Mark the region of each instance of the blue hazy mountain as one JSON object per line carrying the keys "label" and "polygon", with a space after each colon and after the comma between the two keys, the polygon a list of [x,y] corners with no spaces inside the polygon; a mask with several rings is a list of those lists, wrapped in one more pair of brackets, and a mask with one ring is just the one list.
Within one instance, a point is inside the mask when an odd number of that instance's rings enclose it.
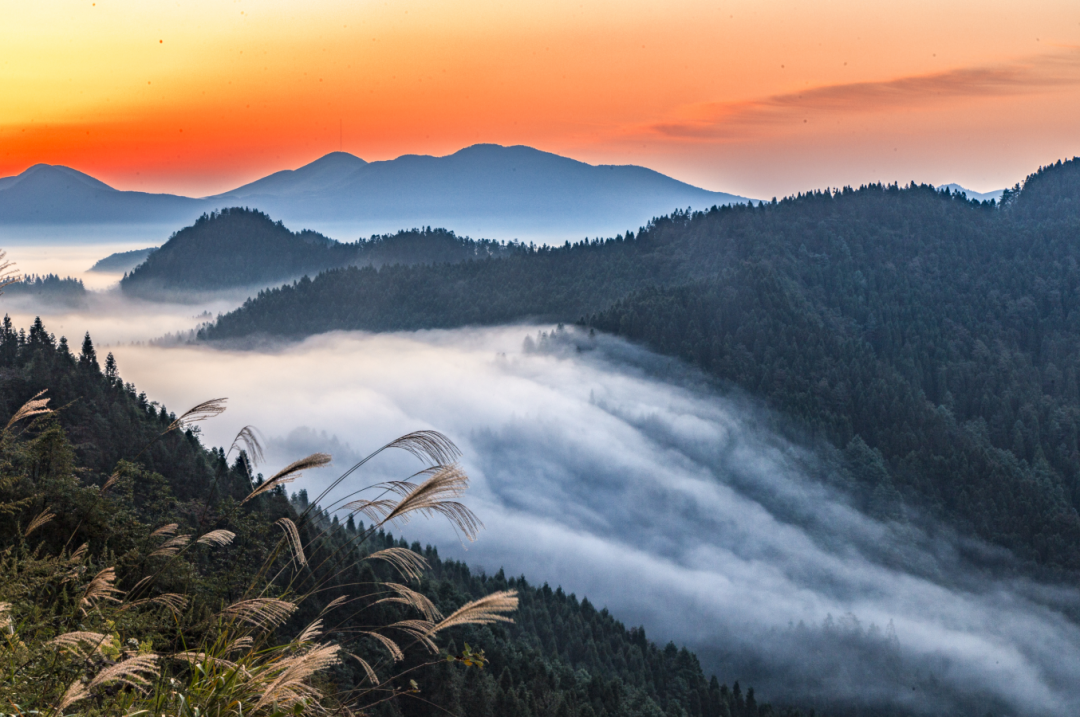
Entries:
{"label": "blue hazy mountain", "polygon": [[488,144],[472,146],[445,157],[406,155],[390,161],[368,162],[346,153],[335,152],[297,170],[280,172],[210,199],[225,205],[253,206],[291,223],[318,229],[331,222],[371,225],[373,232],[416,226],[446,226],[466,235],[506,237],[507,231],[541,235],[615,233],[646,224],[652,217],[690,206],[701,209],[746,200],[734,195],[701,189],[640,166],[593,165],[523,146],[506,147]]}
{"label": "blue hazy mountain", "polygon": [[941,185],[936,188],[941,189],[949,189],[954,192],[960,192],[966,194],[968,198],[980,201],[986,201],[991,200],[1000,201],[1004,189],[982,193],[973,191],[955,183],[949,183],[951,184]]}
{"label": "blue hazy mountain", "polygon": [[118,190],[86,174],[64,166],[37,164],[18,175],[0,179],[0,224],[12,225],[105,223],[110,224],[161,224],[190,223],[204,211],[205,201],[180,196]]}
{"label": "blue hazy mountain", "polygon": [[0,179],[0,224],[142,223],[188,225],[204,212],[240,205],[264,211],[291,224],[301,225],[348,239],[412,227],[447,227],[461,234],[499,238],[547,238],[610,235],[637,227],[679,208],[702,208],[744,200],[734,195],[700,189],[644,167],[593,165],[523,146],[476,145],[444,157],[406,155],[390,161],[368,162],[347,153],[334,152],[298,169],[281,171],[222,194],[199,199],[161,194],[120,191],[74,169],[38,164],[17,176]]}
{"label": "blue hazy mountain", "polygon": [[96,262],[88,271],[108,273],[124,273],[133,269],[145,261],[151,252],[155,251],[157,246],[114,253]]}

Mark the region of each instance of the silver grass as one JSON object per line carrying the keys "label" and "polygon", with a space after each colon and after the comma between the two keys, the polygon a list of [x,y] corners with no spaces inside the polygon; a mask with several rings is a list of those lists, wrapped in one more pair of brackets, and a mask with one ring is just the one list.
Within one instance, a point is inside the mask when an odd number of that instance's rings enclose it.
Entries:
{"label": "silver grass", "polygon": [[90,653],[99,652],[104,644],[111,639],[107,636],[101,633],[86,631],[75,631],[60,635],[45,643],[49,645],[68,649],[80,655],[84,655],[83,645],[91,648]]}
{"label": "silver grass", "polygon": [[188,599],[186,596],[175,593],[165,593],[154,597],[136,600],[124,606],[125,608],[132,607],[139,607],[145,605],[152,605],[165,607],[174,617],[179,618],[182,614],[187,605]]}
{"label": "silver grass", "polygon": [[294,558],[301,565],[306,565],[306,559],[298,530],[294,522],[288,518],[280,518],[275,524],[281,527],[292,550]]}
{"label": "silver grass", "polygon": [[500,622],[513,623],[512,619],[501,613],[516,611],[519,602],[516,591],[499,591],[468,603],[463,606],[434,626],[431,632],[432,635],[447,628],[467,624],[485,625]]}
{"label": "silver grass", "polygon": [[179,526],[175,523],[169,523],[153,531],[149,537],[169,536],[173,535]]}
{"label": "silver grass", "polygon": [[9,420],[4,429],[4,432],[8,430],[15,424],[20,421],[33,416],[50,413],[53,411],[47,407],[50,398],[40,398],[47,390],[41,390],[21,406]]}
{"label": "silver grass", "polygon": [[288,709],[298,705],[316,701],[322,696],[316,689],[307,684],[306,680],[316,673],[340,662],[339,647],[335,645],[318,645],[304,652],[281,661],[282,670],[277,678],[269,684],[251,710],[253,714],[270,705]]}
{"label": "silver grass", "polygon": [[252,466],[256,466],[264,460],[264,452],[260,441],[257,434],[257,429],[253,426],[247,425],[239,431],[231,445],[228,454],[231,454],[233,450],[243,450]]}
{"label": "silver grass", "polygon": [[422,577],[423,573],[429,566],[425,558],[410,549],[401,547],[393,547],[378,551],[369,555],[367,559],[372,559],[386,561],[404,577],[409,580],[418,580]]}
{"label": "silver grass", "polygon": [[103,570],[96,575],[88,585],[80,602],[81,609],[84,614],[90,609],[94,607],[98,601],[121,602],[117,596],[123,592],[113,585],[116,579],[115,569],[111,567]]}
{"label": "silver grass", "polygon": [[142,688],[149,684],[148,678],[157,676],[159,672],[157,665],[158,655],[150,653],[134,656],[108,667],[97,674],[88,685],[89,690],[101,685],[113,682],[120,682],[136,688]]}
{"label": "silver grass", "polygon": [[335,598],[321,610],[319,616],[321,618],[349,599],[345,596],[340,596]]}
{"label": "silver grass", "polygon": [[324,466],[330,463],[332,459],[330,455],[325,453],[316,453],[297,461],[284,468],[252,491],[241,503],[245,503],[255,497],[272,489],[278,485],[289,483],[296,479],[302,471]]}
{"label": "silver grass", "polygon": [[436,626],[433,622],[426,620],[402,620],[387,626],[388,629],[394,629],[399,630],[407,634],[433,653],[437,653],[438,649],[432,638]]}
{"label": "silver grass", "polygon": [[224,546],[229,545],[235,537],[235,533],[228,530],[220,529],[206,533],[196,540],[197,544]]}
{"label": "silver grass", "polygon": [[373,458],[386,450],[395,448],[407,451],[421,460],[439,465],[453,463],[460,455],[458,448],[444,435],[435,431],[418,431],[397,438],[360,460],[327,486],[310,505],[317,505],[339,485]]}
{"label": "silver grass", "polygon": [[177,535],[166,541],[154,551],[150,553],[150,557],[163,556],[169,557],[175,555],[182,548],[190,542],[190,535]]}
{"label": "silver grass", "polygon": [[298,643],[304,643],[313,642],[316,638],[320,636],[323,628],[323,623],[322,619],[317,619],[307,626],[295,640]]}
{"label": "silver grass", "polygon": [[167,433],[177,429],[183,430],[195,423],[209,419],[218,416],[226,410],[226,406],[227,398],[218,398],[202,402],[190,409],[173,421],[163,433]]}
{"label": "silver grass", "polygon": [[471,541],[475,540],[478,530],[482,525],[477,517],[464,505],[451,499],[461,496],[468,486],[468,476],[456,465],[446,465],[441,467],[425,481],[411,490],[386,517],[385,522],[399,521],[407,522],[411,513],[418,512],[426,515],[441,514],[446,518]]}
{"label": "silver grass", "polygon": [[434,623],[443,618],[442,614],[430,600],[422,594],[411,589],[406,586],[394,583],[385,583],[384,586],[397,594],[377,600],[375,604],[384,603],[394,603],[407,605],[412,607],[421,613],[425,619]]}
{"label": "silver grass", "polygon": [[81,680],[76,680],[67,689],[56,707],[56,711],[61,713],[73,704],[89,696],[89,694]]}
{"label": "silver grass", "polygon": [[32,532],[45,525],[53,519],[55,518],[55,514],[49,509],[46,509],[32,520],[24,533],[24,537],[28,537]]}
{"label": "silver grass", "polygon": [[390,654],[393,661],[398,662],[404,659],[404,653],[398,644],[388,637],[380,633],[372,631],[362,631],[362,633],[378,641]]}
{"label": "silver grass", "polygon": [[224,667],[228,669],[234,669],[238,666],[235,662],[208,654],[204,652],[194,652],[189,651],[172,654],[169,657],[173,659],[191,664],[207,663],[207,662]]}
{"label": "silver grass", "polygon": [[118,472],[114,472],[99,489],[99,493],[105,493],[118,481],[120,476]]}
{"label": "silver grass", "polygon": [[373,500],[361,499],[344,504],[344,508],[354,514],[361,514],[374,523],[381,523],[386,517],[397,505],[394,501],[385,499]]}
{"label": "silver grass", "polygon": [[415,456],[422,461],[442,465],[454,463],[461,455],[460,451],[454,443],[444,435],[436,431],[430,430],[420,430],[400,437],[391,442],[388,447],[404,450]]}
{"label": "silver grass", "polygon": [[378,686],[380,683],[375,672],[369,664],[364,660],[356,655],[351,653],[346,653],[351,657],[360,663],[372,685]]}
{"label": "silver grass", "polygon": [[222,614],[228,618],[235,619],[264,630],[272,629],[286,620],[296,609],[296,605],[290,602],[273,598],[253,598],[232,604],[223,610]]}
{"label": "silver grass", "polygon": [[88,550],[88,543],[82,543],[69,557],[67,562],[80,562],[85,557]]}

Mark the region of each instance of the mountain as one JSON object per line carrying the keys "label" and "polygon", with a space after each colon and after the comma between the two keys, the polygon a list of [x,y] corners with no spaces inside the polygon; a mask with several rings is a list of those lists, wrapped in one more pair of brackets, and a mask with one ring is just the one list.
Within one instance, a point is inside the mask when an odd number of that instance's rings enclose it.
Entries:
{"label": "mountain", "polygon": [[445,229],[409,230],[350,243],[340,243],[310,230],[294,232],[258,210],[234,207],[203,215],[192,225],[177,232],[160,248],[146,253],[146,259],[121,280],[121,288],[126,294],[152,299],[187,298],[193,293],[248,287],[262,288],[271,284],[336,267],[355,265],[369,266],[450,263],[505,254],[519,250],[517,246],[460,238]]}
{"label": "mountain", "polygon": [[161,194],[119,191],[89,176],[65,167],[37,165],[16,176],[0,179],[0,225],[98,223],[188,224],[204,213],[227,206],[241,205],[260,210],[292,224],[305,226],[327,233],[356,237],[390,233],[410,227],[443,226],[471,236],[549,241],[613,234],[646,224],[652,217],[690,206],[700,209],[745,199],[737,196],[700,189],[642,167],[592,165],[522,146],[475,145],[445,157],[408,155],[392,160],[369,163],[348,153],[334,152],[298,169],[281,171],[224,193],[200,199]]}
{"label": "mountain", "polygon": [[77,306],[85,301],[87,293],[83,282],[79,279],[68,277],[62,278],[54,274],[48,274],[43,276],[33,275],[25,275],[18,281],[5,287],[2,294],[12,297],[32,297],[39,302]]}
{"label": "mountain", "polygon": [[114,253],[96,262],[88,271],[94,272],[117,273],[126,273],[143,262],[157,247],[146,248]]}
{"label": "mountain", "polygon": [[837,192],[814,192],[751,208],[744,205],[666,217],[637,234],[559,247],[528,248],[504,258],[438,266],[353,267],[326,272],[311,280],[266,291],[201,332],[204,340],[235,339],[258,334],[292,337],[339,329],[386,331],[503,323],[531,319],[581,323],[642,342],[657,351],[684,359],[762,399],[810,433],[827,439],[841,452],[868,446],[882,470],[851,467],[855,494],[868,513],[894,518],[926,511],[1047,571],[1080,572],[1080,273],[1080,158],[1040,170],[994,205],[925,186],[874,185]]}
{"label": "mountain", "polygon": [[996,190],[984,193],[980,193],[967,189],[956,183],[949,183],[951,184],[941,185],[936,188],[940,190],[948,189],[952,192],[957,192],[965,194],[970,199],[980,201],[1000,201],[1004,190]]}
{"label": "mountain", "polygon": [[592,165],[523,146],[486,145],[474,145],[445,157],[406,155],[393,160],[367,163],[346,153],[334,153],[295,171],[282,172],[208,199],[217,202],[257,207],[288,222],[317,227],[327,223],[363,223],[388,230],[414,226],[446,226],[476,236],[575,235],[602,233],[609,235],[646,224],[652,217],[690,206],[700,209],[747,200],[738,196],[699,189],[643,167],[631,166]]}
{"label": "mountain", "polygon": [[15,225],[28,224],[127,223],[184,223],[192,221],[203,211],[204,201],[179,196],[117,190],[90,176],[67,167],[37,164],[16,176],[0,178],[0,224]]}

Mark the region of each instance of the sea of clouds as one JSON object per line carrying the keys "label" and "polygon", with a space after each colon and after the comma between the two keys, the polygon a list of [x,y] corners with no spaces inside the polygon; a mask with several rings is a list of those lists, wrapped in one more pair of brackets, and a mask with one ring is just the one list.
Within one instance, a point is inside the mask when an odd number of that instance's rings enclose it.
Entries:
{"label": "sea of clouds", "polygon": [[[309,473],[291,487],[314,495],[353,463],[398,435],[419,429],[438,429],[457,442],[472,483],[466,501],[486,525],[476,542],[469,543],[440,521],[414,521],[394,533],[438,545],[440,553],[491,573],[501,568],[587,597],[628,625],[644,625],[651,639],[688,645],[723,682],[753,683],[762,699],[810,704],[833,712],[894,706],[930,714],[1070,714],[1080,709],[1080,628],[1067,616],[1080,611],[1080,593],[1023,579],[1006,554],[956,536],[926,519],[903,525],[879,522],[857,511],[829,478],[833,463],[775,430],[779,420],[753,401],[711,385],[696,372],[617,339],[569,330],[544,338],[551,327],[519,326],[374,335],[355,332],[331,333],[294,343],[226,349],[201,346],[154,346],[132,342],[194,325],[204,306],[132,305],[120,311],[123,299],[100,295],[96,309],[42,314],[48,328],[75,341],[87,327],[94,334],[100,356],[114,352],[123,378],[178,413],[203,399],[228,396],[230,410],[202,427],[206,443],[227,446],[244,424],[258,427],[268,448],[266,474],[314,450],[333,453],[334,467]],[[382,455],[358,473],[347,489],[411,474],[421,466],[408,454]],[[12,316],[25,327],[34,314],[23,309]]]}

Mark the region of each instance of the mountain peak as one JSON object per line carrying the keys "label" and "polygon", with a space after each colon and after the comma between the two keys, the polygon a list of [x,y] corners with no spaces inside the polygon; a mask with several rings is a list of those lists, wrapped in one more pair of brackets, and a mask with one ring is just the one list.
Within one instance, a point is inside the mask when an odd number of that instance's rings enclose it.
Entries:
{"label": "mountain peak", "polygon": [[322,167],[359,167],[368,164],[365,160],[350,153],[342,151],[333,151],[294,171],[300,171],[311,168]]}
{"label": "mountain peak", "polygon": [[74,182],[93,189],[109,191],[118,191],[110,186],[91,176],[77,170],[61,165],[52,165],[40,163],[31,166],[19,174],[0,179],[0,191],[25,183],[36,184],[69,185]]}
{"label": "mountain peak", "polygon": [[327,154],[294,170],[282,170],[213,198],[240,198],[255,195],[280,194],[306,194],[319,192],[348,180],[351,175],[369,164],[364,160],[347,152],[337,151]]}

